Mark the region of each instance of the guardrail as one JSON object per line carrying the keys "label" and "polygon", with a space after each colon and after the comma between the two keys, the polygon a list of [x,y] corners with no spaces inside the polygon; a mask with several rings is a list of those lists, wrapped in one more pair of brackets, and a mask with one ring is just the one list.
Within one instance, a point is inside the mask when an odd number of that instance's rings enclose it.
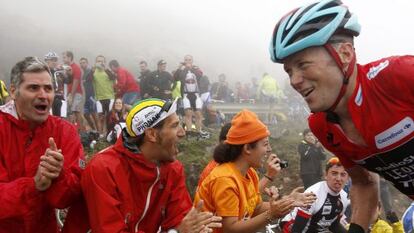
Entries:
{"label": "guardrail", "polygon": [[242,110],[243,109],[247,109],[252,111],[256,113],[257,114],[266,114],[276,112],[282,112],[288,108],[289,107],[285,104],[276,104],[254,103],[228,103],[212,102],[211,104],[213,108],[225,114],[235,114]]}

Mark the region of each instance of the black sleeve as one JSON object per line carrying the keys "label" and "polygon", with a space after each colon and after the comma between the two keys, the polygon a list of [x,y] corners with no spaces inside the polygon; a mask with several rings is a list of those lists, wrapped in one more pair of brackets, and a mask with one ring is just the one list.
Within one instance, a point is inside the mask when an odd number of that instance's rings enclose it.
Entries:
{"label": "black sleeve", "polygon": [[340,233],[346,233],[347,231],[344,226],[340,223],[340,217],[342,216],[339,216],[333,223],[329,228],[331,232]]}

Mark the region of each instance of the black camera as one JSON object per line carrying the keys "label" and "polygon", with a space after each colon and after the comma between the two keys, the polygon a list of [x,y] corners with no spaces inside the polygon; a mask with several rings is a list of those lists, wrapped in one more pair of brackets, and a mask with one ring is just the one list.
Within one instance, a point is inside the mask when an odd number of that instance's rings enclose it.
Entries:
{"label": "black camera", "polygon": [[288,168],[289,164],[288,166],[288,161],[284,160],[280,160],[280,165],[281,169],[283,169]]}

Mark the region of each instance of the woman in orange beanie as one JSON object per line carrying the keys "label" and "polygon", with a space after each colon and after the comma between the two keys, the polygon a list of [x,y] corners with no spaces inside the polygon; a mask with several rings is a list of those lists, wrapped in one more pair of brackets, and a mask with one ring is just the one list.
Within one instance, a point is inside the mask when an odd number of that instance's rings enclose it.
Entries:
{"label": "woman in orange beanie", "polygon": [[299,194],[296,190],[290,195],[280,199],[278,193],[277,189],[273,186],[265,190],[270,197],[270,202],[262,202],[261,195],[259,189],[259,178],[254,168],[259,168],[262,162],[262,158],[267,154],[269,144],[268,137],[270,134],[266,126],[258,119],[257,115],[252,112],[244,109],[233,118],[231,127],[227,135],[227,140],[223,143],[218,145],[214,151],[214,158],[220,165],[214,168],[210,174],[203,180],[197,191],[194,202],[195,206],[201,200],[203,200],[205,209],[219,216],[223,217],[222,228],[213,230],[217,233],[226,232],[248,233],[257,231],[274,220],[282,217],[297,206],[306,206],[311,204],[315,199],[314,194]]}

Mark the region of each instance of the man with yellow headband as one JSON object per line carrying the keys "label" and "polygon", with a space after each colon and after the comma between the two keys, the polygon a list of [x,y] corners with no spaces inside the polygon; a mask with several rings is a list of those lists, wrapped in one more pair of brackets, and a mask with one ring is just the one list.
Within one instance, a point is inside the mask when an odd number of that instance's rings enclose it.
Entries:
{"label": "man with yellow headband", "polygon": [[220,219],[207,212],[199,212],[200,206],[196,209],[192,209],[191,199],[185,185],[185,181],[183,165],[175,159],[178,153],[177,144],[180,138],[184,137],[185,133],[176,114],[176,102],[166,102],[159,99],[152,98],[140,101],[133,106],[126,119],[126,127],[121,134],[115,145],[97,154],[91,161],[86,169],[81,183],[89,213],[90,226],[93,232],[178,232],[182,233],[209,232],[211,227],[220,227]]}

